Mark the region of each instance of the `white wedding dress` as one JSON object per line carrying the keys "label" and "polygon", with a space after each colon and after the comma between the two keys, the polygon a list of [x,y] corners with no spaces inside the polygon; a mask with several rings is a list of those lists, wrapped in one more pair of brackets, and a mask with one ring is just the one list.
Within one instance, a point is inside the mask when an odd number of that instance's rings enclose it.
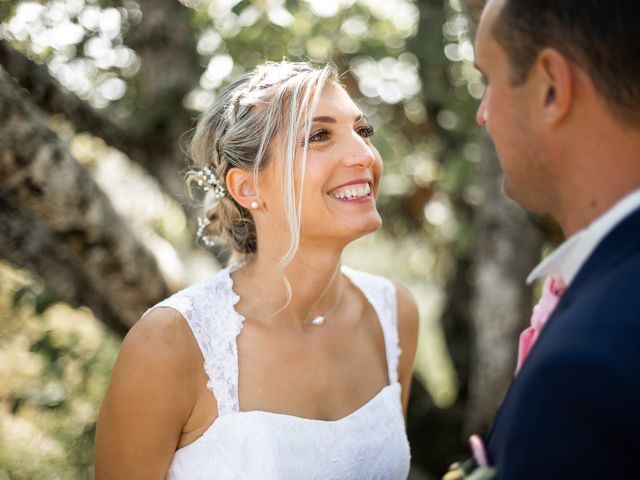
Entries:
{"label": "white wedding dress", "polygon": [[387,363],[389,370],[389,383],[364,405],[345,417],[334,421],[317,420],[261,411],[240,411],[238,396],[238,358],[236,338],[241,332],[244,318],[234,308],[239,299],[233,290],[231,266],[177,293],[153,307],[169,307],[178,311],[186,320],[191,328],[204,357],[204,369],[209,378],[208,385],[217,400],[219,416],[199,438],[175,452],[167,476],[168,480],[254,479],[258,480],[351,479],[405,479],[409,471],[410,454],[401,405],[401,387],[398,381],[397,367],[400,350],[398,342],[395,286],[387,279],[342,267],[342,272],[362,291],[377,313],[385,339]]}

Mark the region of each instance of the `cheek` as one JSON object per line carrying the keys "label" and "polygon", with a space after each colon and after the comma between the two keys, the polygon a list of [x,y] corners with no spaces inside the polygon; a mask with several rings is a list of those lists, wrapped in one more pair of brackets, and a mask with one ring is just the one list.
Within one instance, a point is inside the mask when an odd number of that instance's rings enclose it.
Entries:
{"label": "cheek", "polygon": [[312,156],[310,155],[307,160],[305,175],[303,180],[304,188],[304,195],[310,195],[314,192],[318,192],[319,188],[321,190],[326,182],[327,178],[326,165],[324,165],[323,159],[318,157],[317,155]]}
{"label": "cheek", "polygon": [[380,181],[383,171],[384,167],[383,166],[383,161],[381,156],[379,152],[376,148],[372,146],[372,150],[374,158],[374,161],[372,165],[372,171],[374,179],[374,183],[375,189],[377,194]]}
{"label": "cheek", "polygon": [[270,165],[259,172],[258,179],[258,194],[261,198],[274,200],[276,201],[281,198],[281,180],[280,173],[274,165]]}
{"label": "cheek", "polygon": [[490,95],[487,100],[484,111],[484,119],[487,127],[489,130],[493,126],[495,119],[499,124],[502,117],[500,113],[500,104],[499,97],[497,100],[494,95]]}

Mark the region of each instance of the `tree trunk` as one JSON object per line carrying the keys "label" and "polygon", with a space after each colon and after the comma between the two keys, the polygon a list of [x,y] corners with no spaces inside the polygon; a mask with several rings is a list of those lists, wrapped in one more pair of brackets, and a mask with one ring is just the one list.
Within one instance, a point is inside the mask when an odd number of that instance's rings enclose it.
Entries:
{"label": "tree trunk", "polygon": [[[129,85],[136,93],[129,117],[114,121],[108,111],[98,111],[57,85],[43,66],[38,65],[14,50],[5,42],[0,41],[0,62],[19,84],[33,95],[35,103],[48,114],[63,113],[74,125],[77,131],[86,131],[100,138],[145,168],[173,198],[183,206],[189,218],[195,220],[196,212],[187,197],[183,174],[186,164],[186,144],[189,132],[194,126],[195,114],[186,110],[183,105],[184,96],[196,85],[202,70],[196,50],[194,30],[191,21],[193,12],[176,0],[142,0],[138,2],[143,14],[141,22],[131,26],[125,36],[125,43],[135,50],[141,61],[141,67],[135,78],[127,80]],[[229,254],[224,248],[214,247],[211,252],[220,264],[225,264]]]}
{"label": "tree trunk", "polygon": [[[4,70],[0,70],[0,197],[6,209],[2,216],[10,220],[2,230],[3,256],[21,265],[34,268],[52,290],[57,291],[73,304],[86,303],[97,315],[106,312],[102,319],[120,333],[134,324],[147,307],[167,295],[167,290],[154,260],[112,208],[110,201],[99,189],[84,168],[74,160],[63,143],[48,127],[46,118],[22,95]],[[52,256],[62,254],[59,258],[50,262],[33,257],[44,254],[37,246],[53,249],[45,254]],[[67,264],[67,268],[55,269],[55,262]],[[32,235],[41,237],[32,240]]]}
{"label": "tree trunk", "polygon": [[75,261],[67,245],[62,242],[18,207],[7,202],[8,201],[0,195],[0,249],[4,258],[17,267],[36,274],[43,280],[49,290],[55,293],[57,297],[75,307],[88,306],[96,316],[118,333],[122,335],[126,332],[127,326],[125,322],[113,308],[111,304],[89,279],[85,271]]}
{"label": "tree trunk", "polygon": [[[12,48],[7,42],[0,40],[0,63],[21,87],[29,91],[32,100],[40,109],[51,115],[62,113],[74,126],[77,132],[86,132],[102,139],[109,145],[124,153],[133,161],[141,165],[155,177],[163,188],[173,197],[181,201],[185,199],[184,182],[179,172],[184,166],[184,156],[179,148],[179,136],[189,129],[189,123],[182,106],[159,108],[162,113],[181,112],[183,118],[173,118],[169,121],[154,118],[150,125],[142,124],[135,125],[130,119],[121,121],[124,125],[114,122],[106,111],[98,111],[72,93],[65,91],[49,74],[44,66],[37,64]],[[157,107],[151,99],[144,103],[145,112],[139,114],[146,120]],[[189,89],[178,92],[175,85],[168,97],[179,102]],[[169,98],[163,98],[160,103],[167,103]],[[162,97],[162,92],[156,91],[157,97]]]}
{"label": "tree trunk", "polygon": [[64,113],[79,131],[86,131],[101,138],[108,144],[121,151],[148,170],[174,198],[184,202],[186,198],[184,181],[180,173],[185,167],[184,145],[180,144],[185,135],[193,126],[193,117],[183,106],[183,98],[195,84],[202,70],[197,56],[193,29],[190,23],[191,11],[175,0],[140,0],[139,4],[143,14],[139,25],[131,25],[125,39],[126,44],[135,50],[141,61],[141,68],[135,78],[129,81],[129,87],[136,90],[134,110],[129,118],[115,122],[109,118],[108,112],[97,111],[72,94],[66,92],[51,79],[45,68],[36,64],[14,50],[5,42],[0,41],[0,62],[19,84],[33,95],[35,103],[49,114]]}
{"label": "tree trunk", "polygon": [[200,65],[195,42],[195,32],[190,22],[193,12],[176,0],[138,0],[143,15],[140,24],[131,26],[124,39],[126,44],[136,52],[141,61],[141,68],[135,77],[129,81],[129,88],[134,88],[136,92],[134,110],[131,116],[139,122],[131,125],[137,136],[136,144],[126,153],[140,159],[142,164],[182,203],[186,200],[184,179],[182,175],[186,165],[186,143],[189,138],[188,132],[195,126],[196,113],[185,110],[183,100],[187,93],[196,86],[203,69]]}
{"label": "tree trunk", "polygon": [[[531,313],[532,296],[531,288],[525,284],[525,278],[539,258],[544,237],[526,212],[507,198],[503,193],[501,168],[494,148],[489,138],[484,136],[482,161],[478,167],[478,184],[483,193],[484,201],[481,207],[476,209],[474,219],[477,235],[475,246],[473,273],[473,294],[471,317],[473,334],[470,370],[469,397],[466,417],[465,434],[486,431],[498,408],[513,377],[519,332],[524,328]],[[462,5],[470,26],[470,39],[474,41],[479,19],[486,0],[463,0]]]}
{"label": "tree trunk", "polygon": [[525,278],[540,257],[543,236],[525,211],[507,198],[502,191],[502,174],[496,153],[490,141],[486,137],[483,148],[483,160],[479,167],[479,183],[484,195],[484,202],[474,215],[477,235],[473,272],[474,290],[471,312],[473,330],[472,359],[470,369],[469,397],[465,433],[486,431],[513,377],[519,332],[524,328],[531,313],[532,288],[526,285]]}

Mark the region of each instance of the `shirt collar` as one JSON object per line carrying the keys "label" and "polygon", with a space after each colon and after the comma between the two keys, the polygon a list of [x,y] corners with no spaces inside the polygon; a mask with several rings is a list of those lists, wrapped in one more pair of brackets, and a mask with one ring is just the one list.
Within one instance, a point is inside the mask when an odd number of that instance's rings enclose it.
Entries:
{"label": "shirt collar", "polygon": [[613,206],[584,229],[577,232],[563,243],[540,263],[530,274],[527,279],[527,283],[531,283],[543,277],[551,275],[560,277],[566,285],[570,283],[602,239],[633,211],[640,207],[640,188],[627,195],[620,200]]}

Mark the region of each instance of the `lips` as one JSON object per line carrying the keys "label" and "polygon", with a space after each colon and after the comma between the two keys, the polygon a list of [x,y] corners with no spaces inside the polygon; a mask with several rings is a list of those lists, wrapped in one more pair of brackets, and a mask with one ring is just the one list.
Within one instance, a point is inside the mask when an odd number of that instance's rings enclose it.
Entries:
{"label": "lips", "polygon": [[362,181],[360,180],[343,185],[332,190],[328,194],[333,198],[340,200],[356,200],[369,197],[372,191],[370,183],[367,181]]}

